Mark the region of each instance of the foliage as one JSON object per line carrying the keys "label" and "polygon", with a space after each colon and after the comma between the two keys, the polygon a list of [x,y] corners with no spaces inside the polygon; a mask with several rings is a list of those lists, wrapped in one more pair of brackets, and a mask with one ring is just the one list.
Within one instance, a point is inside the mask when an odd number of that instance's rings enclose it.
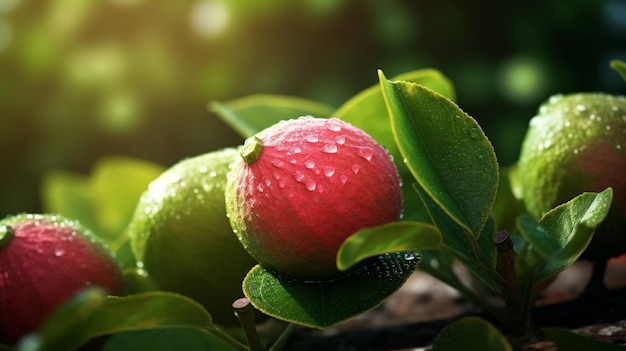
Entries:
{"label": "foliage", "polygon": [[[309,327],[325,328],[374,308],[400,287],[422,258],[422,269],[460,291],[466,298],[482,307],[507,330],[529,328],[528,313],[541,283],[557,274],[575,261],[586,248],[596,228],[607,214],[613,195],[611,187],[599,193],[584,193],[550,211],[539,220],[520,212],[507,213],[495,207],[509,202],[517,192],[515,180],[502,182],[503,177],[515,171],[498,165],[493,147],[477,122],[452,101],[454,91],[448,79],[435,70],[421,70],[401,75],[409,80],[389,80],[379,71],[379,84],[363,91],[333,113],[327,106],[283,96],[265,96],[228,102],[212,102],[211,106],[238,132],[246,136],[277,122],[276,117],[265,118],[269,109],[282,119],[317,113],[342,117],[384,141],[397,152],[396,163],[408,171],[403,177],[405,192],[414,202],[406,207],[407,215],[400,221],[358,231],[345,242],[337,256],[337,267],[346,271],[344,276],[330,281],[297,281],[279,276],[258,266],[254,267],[243,282],[243,292],[255,307],[273,317]],[[132,344],[133,337],[142,338],[159,329],[191,334],[199,348],[213,346],[221,350],[246,350],[245,346],[213,324],[210,315],[198,304],[186,297],[158,291],[145,292],[138,288],[123,297],[106,297],[96,290],[87,290],[58,309],[37,332],[24,338],[17,348],[21,351],[76,348],[94,337],[120,333],[109,340],[113,344]],[[489,322],[473,317],[467,317],[447,327],[435,341],[435,350],[450,350],[473,343],[477,349],[511,350],[510,340]],[[84,211],[100,201],[100,193],[93,194],[88,181],[51,182],[48,187],[49,203],[55,203],[59,212],[68,211],[70,217],[98,225],[99,212]],[[461,262],[494,294],[501,294],[507,303],[502,310],[463,284],[451,269],[455,261]],[[108,187],[112,192],[141,193],[150,178],[159,172],[158,168],[127,175],[131,185]],[[122,222],[117,222],[116,235],[102,229],[101,235],[123,252],[124,245]],[[504,235],[498,230],[503,217],[516,217],[516,227]],[[118,205],[111,218],[130,218],[128,205]],[[548,329],[547,335],[567,344],[570,336]],[[507,249],[501,245],[511,234],[517,244]],[[503,256],[513,254],[516,258],[508,266]],[[374,115],[367,112],[373,110],[388,112]],[[132,162],[126,167],[138,166]]]}

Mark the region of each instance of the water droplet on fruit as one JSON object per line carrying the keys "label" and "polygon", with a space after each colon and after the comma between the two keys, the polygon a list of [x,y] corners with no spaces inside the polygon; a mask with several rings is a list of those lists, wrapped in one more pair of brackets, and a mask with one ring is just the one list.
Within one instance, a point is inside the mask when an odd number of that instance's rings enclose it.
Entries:
{"label": "water droplet on fruit", "polygon": [[335,173],[335,169],[334,168],[329,166],[325,166],[324,169],[324,175],[327,177],[331,177]]}
{"label": "water droplet on fruit", "polygon": [[357,164],[353,164],[351,168],[354,174],[358,174],[360,170],[361,166]]}
{"label": "water droplet on fruit", "polygon": [[295,145],[291,147],[287,154],[290,155],[297,154],[301,153],[302,150],[301,149],[299,146],[295,146]]}
{"label": "water droplet on fruit", "polygon": [[306,189],[310,191],[314,191],[316,189],[317,185],[314,180],[310,179],[308,179],[305,183],[305,185]]}
{"label": "water droplet on fruit", "polygon": [[317,143],[319,140],[317,136],[315,135],[309,135],[305,137],[305,141],[309,142],[310,143]]}
{"label": "water droplet on fruit", "polygon": [[281,169],[285,167],[285,162],[284,162],[280,160],[272,160],[270,163],[275,167]]}
{"label": "water droplet on fruit", "polygon": [[257,186],[257,190],[260,192],[264,192],[264,189],[263,184],[259,183]]}
{"label": "water droplet on fruit", "polygon": [[363,147],[359,148],[357,153],[358,155],[359,156],[367,160],[368,161],[370,161],[374,155],[374,151],[372,148],[366,147]]}
{"label": "water droplet on fruit", "polygon": [[66,251],[62,248],[56,248],[54,252],[54,255],[58,257],[63,256],[65,252]]}
{"label": "water droplet on fruit", "polygon": [[335,139],[336,143],[340,145],[346,144],[345,143],[346,140],[344,136],[337,136]]}
{"label": "water droplet on fruit", "polygon": [[583,105],[580,104],[576,106],[576,110],[581,112],[586,110],[586,107]]}
{"label": "water droplet on fruit", "polygon": [[335,119],[329,119],[325,121],[325,125],[328,130],[332,131],[337,132],[341,131],[341,126],[339,120]]}
{"label": "water droplet on fruit", "polygon": [[309,159],[310,160],[308,160],[304,162],[304,166],[308,169],[312,169],[316,166],[315,165],[314,161]]}
{"label": "water droplet on fruit", "polygon": [[416,257],[415,253],[411,252],[408,252],[404,253],[404,259],[408,261],[412,261],[412,260],[416,259]]}
{"label": "water droplet on fruit", "polygon": [[342,184],[345,184],[347,182],[348,178],[347,176],[343,175],[342,174],[339,178]]}
{"label": "water droplet on fruit", "polygon": [[305,174],[299,171],[297,171],[294,176],[295,180],[298,182],[302,182],[304,180],[305,176]]}
{"label": "water droplet on fruit", "polygon": [[471,138],[476,139],[479,137],[480,133],[478,129],[476,128],[472,128],[469,130],[469,134]]}
{"label": "water droplet on fruit", "polygon": [[329,143],[324,146],[321,151],[325,153],[332,154],[337,153],[338,149],[337,145],[333,143]]}
{"label": "water droplet on fruit", "polygon": [[202,173],[206,173],[208,170],[208,168],[204,166],[200,166],[198,169],[199,172]]}

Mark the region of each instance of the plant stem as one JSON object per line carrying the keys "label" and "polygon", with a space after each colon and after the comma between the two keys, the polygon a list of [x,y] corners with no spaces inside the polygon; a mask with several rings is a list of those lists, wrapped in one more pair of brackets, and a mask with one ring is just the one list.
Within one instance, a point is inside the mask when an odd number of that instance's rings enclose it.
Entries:
{"label": "plant stem", "polygon": [[256,327],[254,312],[254,309],[250,302],[247,298],[240,298],[233,303],[233,308],[246,337],[250,351],[264,351],[266,350],[265,346],[261,343]]}
{"label": "plant stem", "polygon": [[505,282],[504,296],[511,323],[512,332],[523,334],[523,319],[521,314],[523,309],[521,296],[517,281],[515,266],[515,253],[513,249],[513,243],[507,231],[498,231],[493,237],[493,241],[497,248]]}
{"label": "plant stem", "polygon": [[295,324],[291,323],[288,324],[288,325],[271,347],[270,347],[269,351],[277,351],[281,350],[284,345],[293,331],[295,330],[296,326]]}
{"label": "plant stem", "polygon": [[234,348],[239,351],[250,351],[248,347],[237,340],[225,332],[220,329],[215,327],[216,326],[211,325],[208,329],[207,327],[206,330]]}

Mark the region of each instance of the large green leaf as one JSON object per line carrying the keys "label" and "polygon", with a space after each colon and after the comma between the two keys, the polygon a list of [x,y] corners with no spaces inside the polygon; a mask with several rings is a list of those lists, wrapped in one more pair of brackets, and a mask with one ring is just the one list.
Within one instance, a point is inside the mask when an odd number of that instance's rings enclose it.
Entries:
{"label": "large green leaf", "polygon": [[348,238],[343,244],[339,250],[337,256],[337,267],[341,270],[347,270],[364,259],[388,253],[404,251],[412,251],[417,252],[424,250],[439,248],[442,242],[441,234],[434,225],[418,222],[402,221],[400,222],[393,222],[372,228],[368,228],[360,230]]}
{"label": "large green leaf", "polygon": [[392,128],[397,145],[408,167],[420,186],[458,223],[476,235],[481,232],[492,210],[498,184],[498,165],[493,147],[476,121],[465,113],[449,99],[419,84],[401,81],[389,82],[380,71],[381,85],[391,120]]}
{"label": "large green leaf", "polygon": [[[403,159],[396,145],[391,128],[389,116],[380,84],[376,84],[360,92],[348,100],[331,115],[348,122],[366,132],[382,145],[386,147],[394,159],[404,183],[409,185],[413,182],[413,178],[409,170],[402,160]],[[456,96],[451,81],[438,71],[433,69],[421,69],[396,76],[392,79],[418,83],[452,99]],[[412,220],[424,221],[423,212],[420,200],[414,197],[410,186],[404,186],[404,209],[405,219]]]}
{"label": "large green leaf", "polygon": [[538,222],[528,216],[519,216],[518,223],[521,233],[530,245],[530,249],[521,252],[519,258],[530,270],[534,272],[537,280],[542,280],[561,272],[579,258],[590,242],[596,227],[602,222],[608,213],[611,205],[613,194],[612,188],[608,188],[599,193],[583,193],[566,203],[556,207],[544,215]]}
{"label": "large green leaf", "polygon": [[209,109],[214,112],[226,123],[244,138],[250,137],[262,130],[282,120],[286,120],[308,115],[312,115],[316,117],[325,118],[330,117],[334,108],[324,104],[301,98],[289,96],[277,95],[252,95],[224,102],[213,101],[209,103]]}
{"label": "large green leaf", "polygon": [[198,303],[184,296],[172,293],[162,292],[152,292],[120,297],[105,296],[100,289],[87,289],[55,310],[51,316],[45,320],[39,331],[24,338],[19,344],[18,351],[43,351],[74,350],[92,338],[124,331],[164,328],[182,327],[191,328],[209,328],[212,322],[211,317]]}
{"label": "large green leaf", "polygon": [[432,349],[434,351],[456,351],[460,350],[469,351],[482,351],[486,350],[493,351],[513,351],[513,348],[504,335],[495,327],[490,323],[478,317],[465,317],[445,327],[435,339]]}
{"label": "large green leaf", "polygon": [[338,278],[326,281],[308,281],[294,280],[268,271],[258,265],[253,268],[244,280],[243,287],[245,295],[257,309],[270,316],[286,321],[315,328],[326,328],[370,310],[378,306],[388,297],[402,286],[417,266],[418,258],[415,254],[408,252],[383,255],[369,260]]}
{"label": "large green leaf", "polygon": [[547,327],[541,329],[552,342],[557,346],[559,350],[570,351],[622,351],[626,350],[626,346],[622,345],[605,343],[599,340],[592,339],[566,329],[557,327]]}
{"label": "large green leaf", "polygon": [[42,182],[42,192],[43,208],[45,212],[60,214],[68,218],[76,220],[91,230],[102,239],[114,250],[120,248],[127,239],[122,234],[124,229],[131,219],[139,198],[150,182],[164,171],[164,167],[147,161],[121,156],[111,156],[98,160],[89,176],[79,175],[61,170],[54,170],[44,175]]}

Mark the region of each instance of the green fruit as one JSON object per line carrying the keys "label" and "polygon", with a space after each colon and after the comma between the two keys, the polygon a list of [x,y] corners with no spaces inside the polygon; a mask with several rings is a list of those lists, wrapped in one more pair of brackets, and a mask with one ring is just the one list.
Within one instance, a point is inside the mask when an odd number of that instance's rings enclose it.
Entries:
{"label": "green fruit", "polygon": [[600,93],[579,93],[567,95],[555,95],[539,108],[539,113],[531,121],[522,146],[519,162],[519,170],[524,202],[529,212],[536,217],[540,217],[554,207],[571,199],[581,193],[587,191],[598,192],[613,186],[614,200],[609,215],[596,231],[595,237],[584,256],[594,260],[602,260],[626,252],[626,235],[623,230],[626,225],[626,98]]}
{"label": "green fruit", "polygon": [[255,262],[243,248],[231,228],[225,211],[224,188],[229,165],[239,156],[235,148],[227,148],[183,160],[167,170],[149,185],[148,189],[142,196],[129,227],[129,232],[133,251],[147,273],[162,289],[183,294],[194,299],[206,307],[216,322],[225,325],[237,323],[232,311],[232,302],[242,296],[241,284],[244,277]]}
{"label": "green fruit", "polygon": [[265,268],[293,278],[308,280],[320,280],[332,278],[340,274],[336,266],[336,254],[346,238],[360,229],[373,227],[399,219],[402,211],[402,192],[397,168],[386,150],[363,131],[341,120],[305,117],[281,122],[260,132],[248,140],[241,149],[241,157],[229,175],[226,193],[227,210],[233,228],[248,251]]}

